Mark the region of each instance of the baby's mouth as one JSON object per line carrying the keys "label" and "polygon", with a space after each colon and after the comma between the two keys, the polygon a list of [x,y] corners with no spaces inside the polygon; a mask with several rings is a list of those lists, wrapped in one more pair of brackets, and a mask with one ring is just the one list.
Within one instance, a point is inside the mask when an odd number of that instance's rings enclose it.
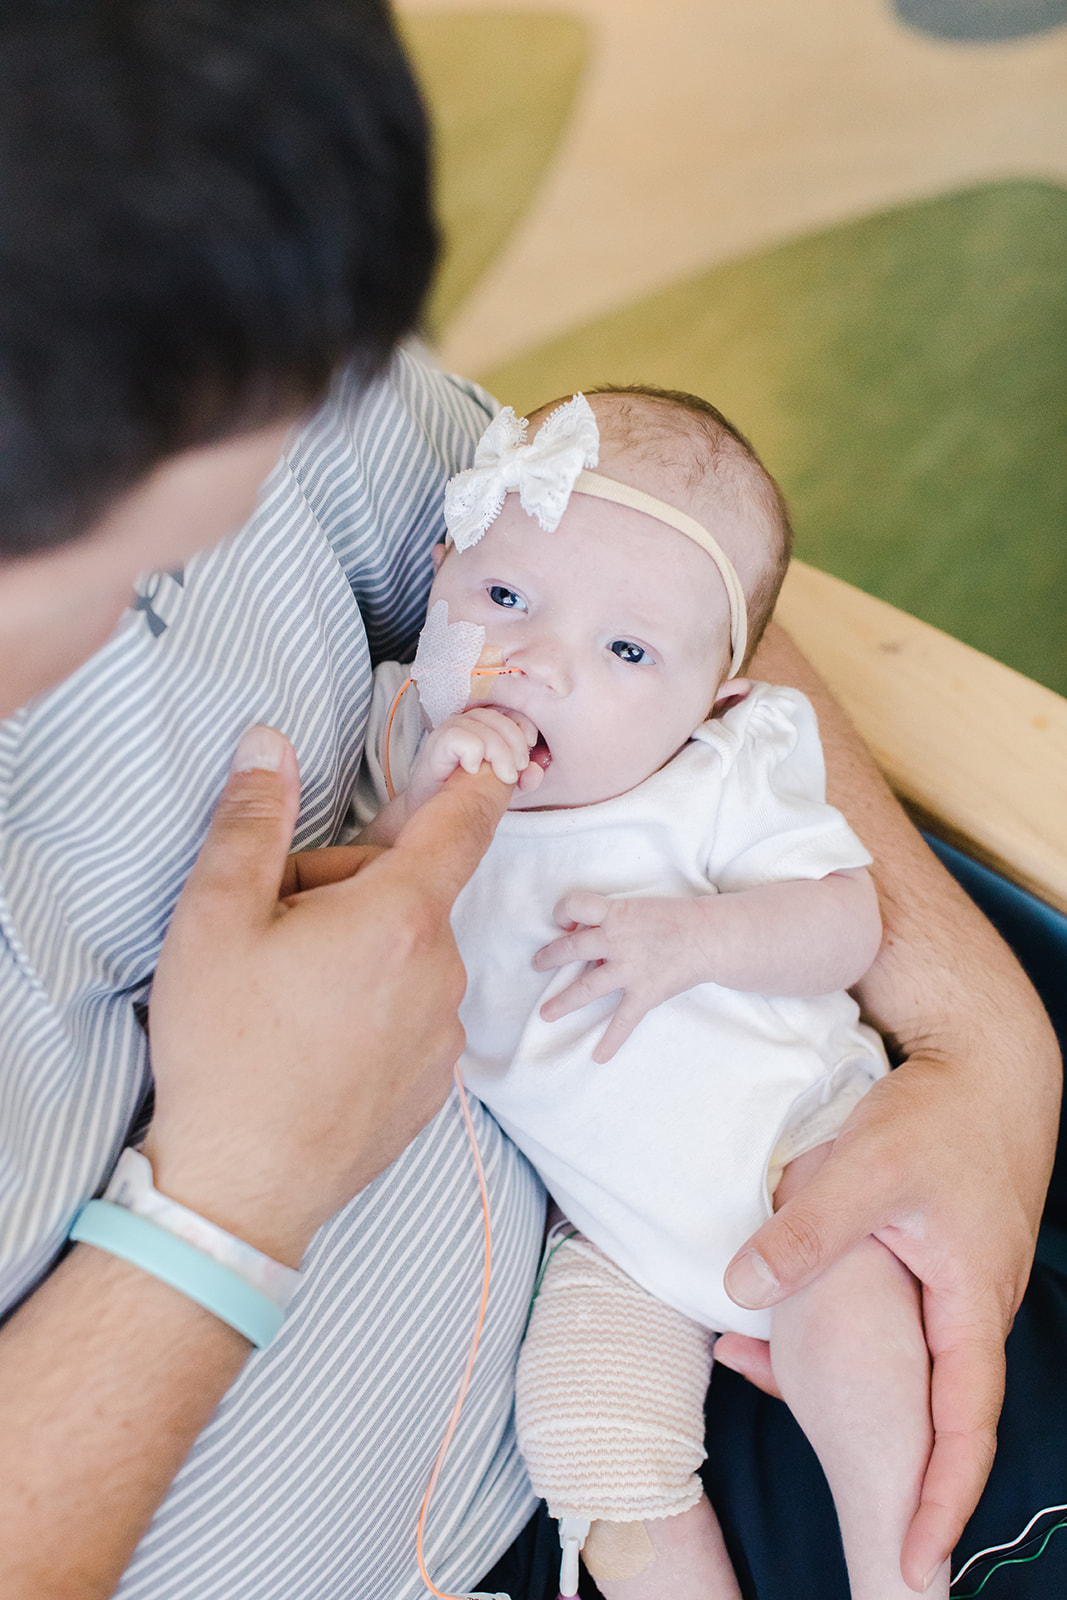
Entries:
{"label": "baby's mouth", "polygon": [[552,759],[550,750],[542,734],[538,731],[537,738],[529,753],[530,762],[540,767],[543,771],[547,771]]}
{"label": "baby's mouth", "polygon": [[[496,679],[501,676],[523,676],[521,668],[512,668],[505,665],[503,653],[498,647],[484,646],[476,665],[471,672],[469,705],[493,703],[492,697]],[[544,773],[552,763],[551,751],[542,733],[538,729],[536,739],[529,751],[530,762],[540,767]],[[504,705],[500,709],[509,709]]]}

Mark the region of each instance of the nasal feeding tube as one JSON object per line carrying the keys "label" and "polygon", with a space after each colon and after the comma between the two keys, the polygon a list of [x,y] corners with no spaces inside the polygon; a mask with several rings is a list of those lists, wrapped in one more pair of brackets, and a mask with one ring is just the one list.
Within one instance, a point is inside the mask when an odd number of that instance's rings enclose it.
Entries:
{"label": "nasal feeding tube", "polygon": [[[471,683],[468,701],[489,701],[491,690],[491,680],[502,675],[521,674],[521,669],[503,665],[501,651],[488,648],[482,654],[487,657],[497,655],[501,657],[501,665],[480,665],[472,668],[470,673]],[[395,697],[388,717],[382,752],[383,773],[389,800],[395,799],[396,793],[392,779],[390,757],[390,744],[393,722],[404,694],[417,681],[410,676],[402,685]]]}
{"label": "nasal feeding tube", "polygon": [[477,665],[471,669],[471,689],[470,700],[488,699],[490,686],[488,682],[483,686],[475,680],[488,679],[503,675],[522,674],[522,669],[506,665],[502,650],[488,646],[483,649]]}
{"label": "nasal feeding tube", "polygon": [[403,683],[394,700],[388,716],[382,751],[382,766],[388,797],[393,800],[396,793],[391,774],[390,747],[393,723],[402,698],[413,682],[417,684],[421,704],[433,728],[471,704],[490,700],[493,679],[503,675],[522,675],[522,669],[508,666],[500,647],[485,645],[485,627],[465,621],[449,623],[447,602],[441,599],[431,609],[421,635],[409,678]]}
{"label": "nasal feeding tube", "polygon": [[[473,701],[488,701],[495,677],[521,673],[521,669],[507,666],[501,649],[485,645],[485,629],[478,624],[447,622],[447,602],[441,600],[432,608],[423,631],[411,673],[394,698],[387,721],[382,750],[382,768],[389,799],[396,798],[390,764],[390,744],[393,721],[405,692],[417,682],[423,707],[434,727]],[[482,1207],[484,1231],[484,1264],[482,1293],[466,1367],[421,1506],[416,1535],[416,1559],[423,1582],[436,1600],[509,1600],[507,1595],[487,1595],[477,1592],[464,1597],[452,1596],[434,1585],[425,1563],[424,1538],[430,1505],[447,1452],[457,1426],[474,1365],[487,1306],[491,1273],[491,1229],[488,1191],[473,1123],[458,1063],[454,1067],[454,1081],[475,1166]]]}

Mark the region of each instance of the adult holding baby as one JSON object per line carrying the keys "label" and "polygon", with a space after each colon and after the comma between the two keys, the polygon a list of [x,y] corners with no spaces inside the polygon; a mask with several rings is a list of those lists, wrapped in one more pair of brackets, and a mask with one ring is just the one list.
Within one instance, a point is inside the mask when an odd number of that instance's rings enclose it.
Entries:
{"label": "adult holding baby", "polygon": [[[486,398],[393,346],[413,324],[432,260],[422,118],[386,15],[373,0],[143,0],[122,8],[98,0],[24,1],[0,21],[0,201],[4,213],[0,306],[0,690],[3,694],[3,1263],[1,1596],[183,1596],[414,1596],[413,1516],[461,1368],[468,1327],[444,1302],[479,1266],[464,1133],[447,1094],[462,981],[447,926],[448,906],[485,847],[508,792],[488,775],[448,789],[385,858],[277,904],[286,850],[330,842],[360,751],[372,658],[404,655],[425,603],[443,479],[465,463],[488,418]],[[742,1257],[730,1287],[746,1302],[785,1293],[863,1234],[878,1229],[925,1283],[939,1443],[920,1540],[943,1555],[982,1485],[999,1398],[1003,1337],[1024,1285],[1054,1138],[1057,1054],[1042,1013],[1010,956],[913,839],[847,730],[819,697],[835,796],[879,859],[889,939],[863,990],[870,1016],[910,1057],[806,1189]],[[511,1374],[539,1246],[540,1189],[487,1117],[479,1125],[499,1230],[483,1357],[429,1543],[439,1583],[470,1586],[515,1536],[532,1510],[509,1425]],[[65,1229],[145,1127],[155,1189],[304,1278],[281,1335],[264,1351],[151,1271],[83,1242],[61,1257]],[[757,670],[777,682],[807,673],[779,634]],[[151,1020],[155,1109],[137,1012],[158,961]],[[137,572],[154,571],[111,638]],[[313,404],[319,406],[274,468],[286,434]]]}

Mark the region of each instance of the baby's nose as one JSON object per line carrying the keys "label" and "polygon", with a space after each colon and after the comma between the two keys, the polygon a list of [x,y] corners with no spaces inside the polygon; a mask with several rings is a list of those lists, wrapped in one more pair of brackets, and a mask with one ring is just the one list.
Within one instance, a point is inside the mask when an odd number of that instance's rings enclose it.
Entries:
{"label": "baby's nose", "polygon": [[542,637],[535,640],[528,640],[519,648],[506,654],[507,665],[520,668],[523,673],[543,687],[561,695],[571,692],[573,675],[567,653],[560,642],[550,637]]}

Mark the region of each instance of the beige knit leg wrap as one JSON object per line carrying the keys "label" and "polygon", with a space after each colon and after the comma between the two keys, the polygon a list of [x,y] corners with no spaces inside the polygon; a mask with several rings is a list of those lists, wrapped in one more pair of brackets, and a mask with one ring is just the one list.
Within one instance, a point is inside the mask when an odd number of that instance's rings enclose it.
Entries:
{"label": "beige knit leg wrap", "polygon": [[704,1401],[710,1375],[713,1335],[644,1291],[580,1234],[559,1245],[546,1268],[518,1365],[516,1396],[517,1434],[533,1485],[556,1517],[570,1515],[617,1522],[635,1522],[683,1513],[699,1500],[702,1490],[696,1470],[704,1458]]}

